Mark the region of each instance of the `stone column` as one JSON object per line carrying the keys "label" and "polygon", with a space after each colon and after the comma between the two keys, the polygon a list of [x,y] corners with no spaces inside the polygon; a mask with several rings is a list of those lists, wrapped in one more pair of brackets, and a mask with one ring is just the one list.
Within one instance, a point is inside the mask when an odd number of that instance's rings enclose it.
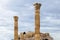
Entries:
{"label": "stone column", "polygon": [[14,16],[14,40],[18,40],[18,17],[16,16]]}
{"label": "stone column", "polygon": [[41,4],[40,3],[36,3],[34,4],[35,8],[35,40],[40,40],[40,10]]}

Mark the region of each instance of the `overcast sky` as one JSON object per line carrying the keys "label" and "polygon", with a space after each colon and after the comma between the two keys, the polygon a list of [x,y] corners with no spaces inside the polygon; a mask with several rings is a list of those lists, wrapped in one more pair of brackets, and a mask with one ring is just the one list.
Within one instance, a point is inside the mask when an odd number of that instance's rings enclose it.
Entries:
{"label": "overcast sky", "polygon": [[41,18],[40,16],[41,20],[40,19],[41,23],[40,21],[41,27],[40,26],[41,30],[39,31],[43,32],[47,32],[51,34],[50,35],[55,39],[53,40],[60,40],[59,36],[60,34],[60,0],[0,0],[0,40],[10,40],[14,38],[14,34],[13,36],[14,32],[14,24],[13,26],[14,22],[13,20],[14,20],[13,16],[18,16],[19,18],[18,22],[19,20],[19,26],[18,24],[19,28],[19,33],[22,32],[27,31],[25,32],[30,31],[34,31],[34,26],[35,28],[34,21],[34,17],[35,15],[34,8],[33,4],[37,2],[42,4],[40,11],[41,11],[40,14]]}

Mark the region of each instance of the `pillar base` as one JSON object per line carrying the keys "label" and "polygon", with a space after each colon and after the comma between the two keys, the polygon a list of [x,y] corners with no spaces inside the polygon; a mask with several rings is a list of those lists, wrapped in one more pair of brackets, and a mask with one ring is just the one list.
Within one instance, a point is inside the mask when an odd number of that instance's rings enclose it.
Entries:
{"label": "pillar base", "polygon": [[40,40],[40,34],[35,34],[35,40]]}

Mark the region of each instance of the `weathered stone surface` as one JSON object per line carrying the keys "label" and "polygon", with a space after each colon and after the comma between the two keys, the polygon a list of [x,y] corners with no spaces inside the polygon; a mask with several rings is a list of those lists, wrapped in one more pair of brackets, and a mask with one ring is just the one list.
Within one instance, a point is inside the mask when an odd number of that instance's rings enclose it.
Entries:
{"label": "weathered stone surface", "polygon": [[24,34],[22,33],[20,33],[20,39],[23,40],[24,40]]}
{"label": "weathered stone surface", "polygon": [[[37,36],[34,32],[26,32],[26,34],[24,35],[24,40],[35,40],[35,37],[37,37],[38,38],[38,40],[45,40],[45,39],[48,39],[48,40],[53,40],[53,38],[50,35],[49,33],[40,33]],[[23,40],[23,39],[21,39],[21,36],[20,36],[20,40]],[[21,35],[23,36],[22,34],[24,33],[20,34]],[[39,36],[41,37],[39,38]],[[40,34],[40,35],[39,35]],[[37,39],[36,40],[37,40]]]}
{"label": "weathered stone surface", "polygon": [[40,40],[40,33],[39,35],[40,31],[40,10],[41,4],[40,3],[36,3],[34,4],[35,8],[35,40]]}
{"label": "weathered stone surface", "polygon": [[18,40],[18,17],[16,16],[14,16],[14,40]]}

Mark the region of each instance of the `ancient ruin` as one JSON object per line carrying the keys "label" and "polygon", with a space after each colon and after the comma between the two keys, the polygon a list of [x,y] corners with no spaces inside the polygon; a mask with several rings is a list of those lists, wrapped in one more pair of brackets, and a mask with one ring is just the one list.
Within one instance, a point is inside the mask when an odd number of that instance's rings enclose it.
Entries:
{"label": "ancient ruin", "polygon": [[14,16],[14,40],[18,40],[18,17],[16,16]]}
{"label": "ancient ruin", "polygon": [[40,33],[40,10],[41,4],[40,3],[36,3],[34,4],[35,8],[35,32],[24,32],[19,34],[21,35],[18,35],[18,17],[16,16],[14,16],[14,40],[53,40],[53,38],[48,34],[50,33]]}
{"label": "ancient ruin", "polygon": [[35,40],[40,40],[40,10],[41,4],[40,3],[36,3],[35,5],[34,3],[35,9]]}

